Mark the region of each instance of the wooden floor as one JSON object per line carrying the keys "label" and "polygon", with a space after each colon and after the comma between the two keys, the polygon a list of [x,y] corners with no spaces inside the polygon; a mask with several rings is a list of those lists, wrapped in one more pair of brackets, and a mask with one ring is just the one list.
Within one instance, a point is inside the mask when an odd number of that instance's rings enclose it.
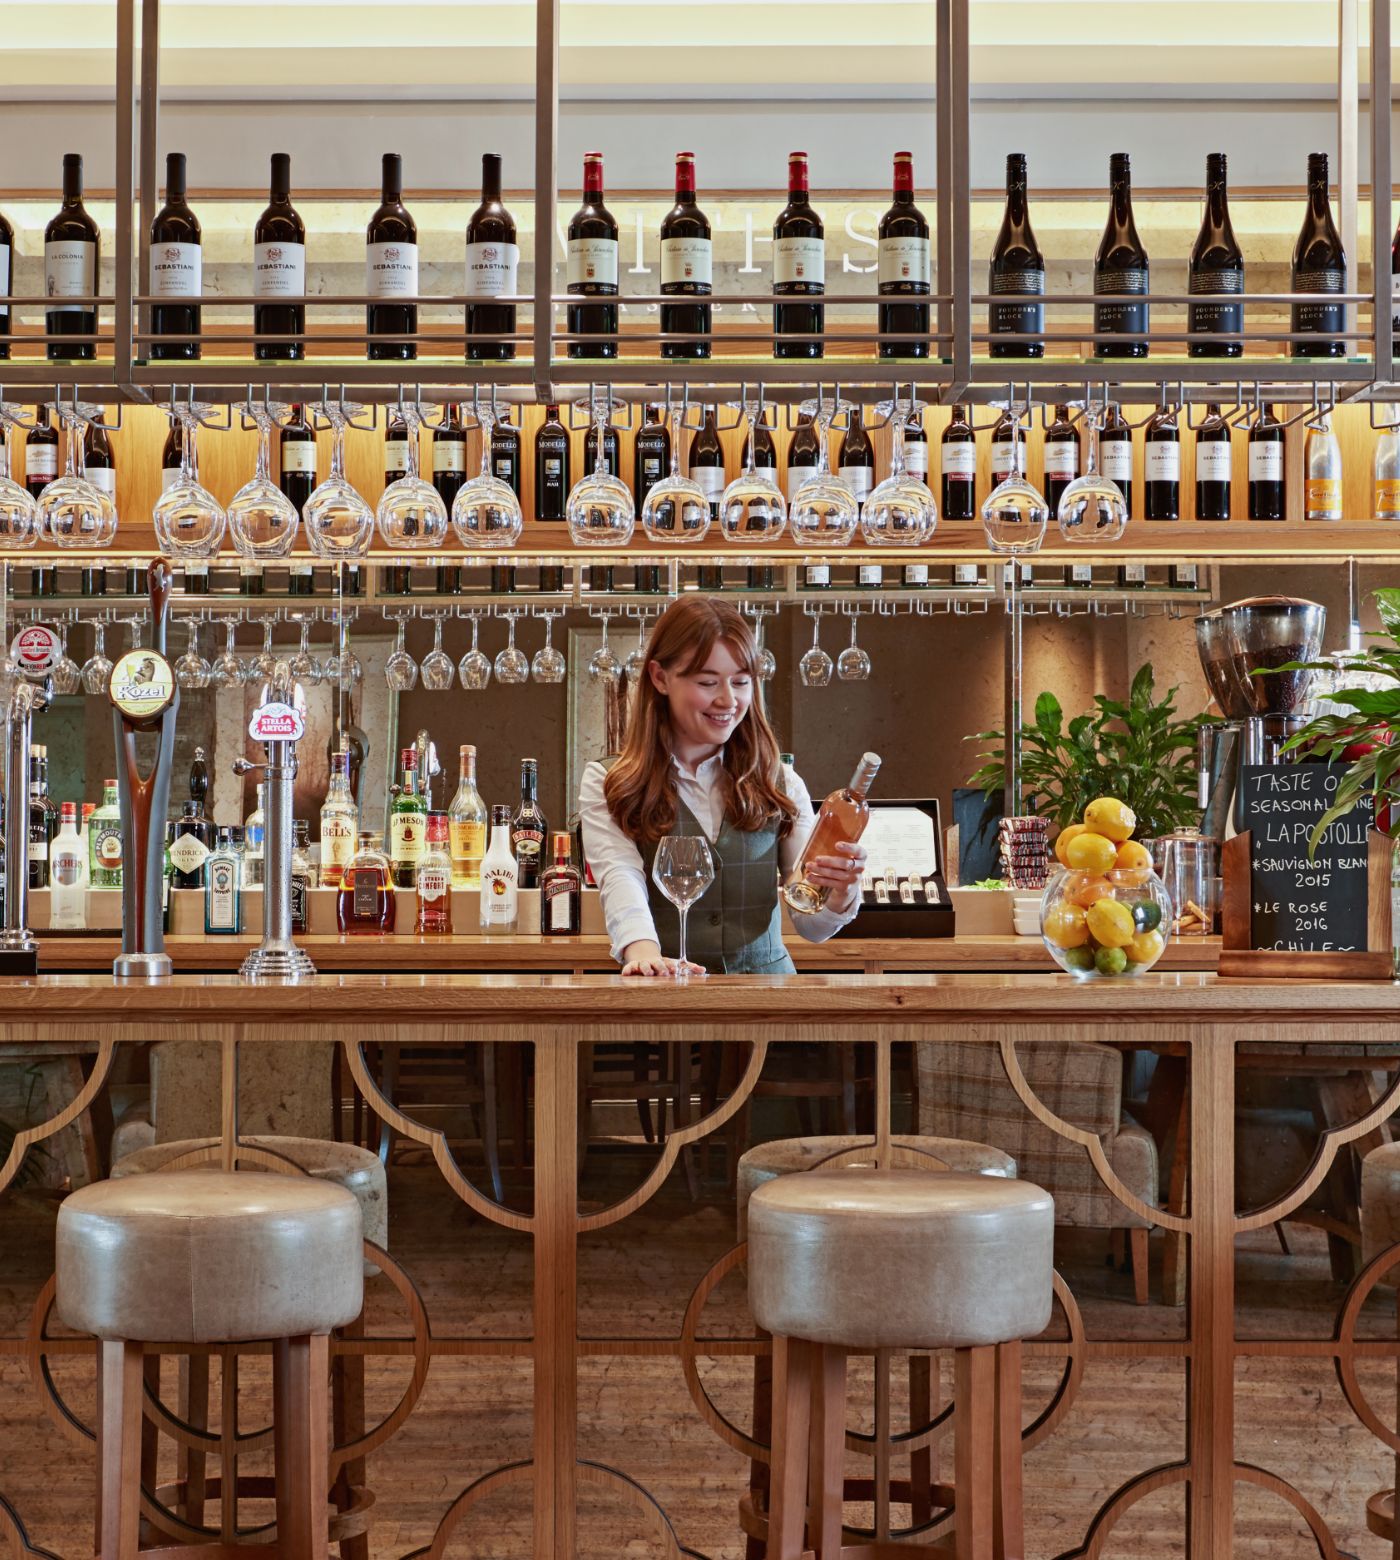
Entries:
{"label": "wooden floor", "polygon": [[[530,1454],[531,1366],[509,1347],[530,1332],[528,1243],[472,1217],[427,1164],[405,1160],[390,1171],[390,1247],[421,1288],[438,1348],[422,1401],[399,1433],[370,1460],[373,1556],[393,1560],[429,1543],[454,1498],[478,1476]],[[651,1493],[672,1522],[683,1552],[719,1559],[744,1553],[735,1513],[747,1466],[704,1424],[688,1395],[673,1342],[696,1281],[733,1244],[733,1215],[714,1160],[701,1202],[691,1202],[680,1173],[623,1228],[583,1239],[580,1260],[584,1336],[601,1341],[622,1331],[655,1342],[657,1353],[619,1356],[599,1341],[580,1372],[581,1456],[621,1470]],[[1027,1461],[1028,1556],[1037,1560],[1077,1553],[1098,1503],[1134,1475],[1183,1452],[1185,1362],[1179,1357],[1124,1359],[1094,1358],[1066,1421]],[[1328,1358],[1253,1357],[1240,1363],[1238,1456],[1259,1461],[1295,1484],[1329,1522],[1344,1552],[1379,1560],[1391,1549],[1365,1532],[1365,1498],[1392,1481],[1393,1460],[1346,1409]],[[22,1357],[0,1357],[0,1484],[28,1526],[31,1544],[69,1560],[91,1553],[92,1456],[59,1432],[38,1401]],[[1291,1258],[1268,1231],[1241,1242],[1240,1338],[1329,1338],[1342,1291],[1330,1281],[1323,1237],[1298,1229]],[[1133,1306],[1130,1278],[1105,1265],[1106,1239],[1096,1232],[1064,1232],[1056,1255],[1094,1342],[1181,1339],[1184,1313],[1155,1304]],[[22,1191],[0,1206],[0,1336],[21,1336],[50,1261],[55,1200]],[[484,1500],[445,1551],[452,1560],[529,1560],[529,1489],[518,1484]],[[1318,1554],[1292,1509],[1257,1489],[1239,1492],[1236,1555],[1275,1560]],[[1121,1521],[1105,1551],[1106,1560],[1170,1560],[1181,1553],[1182,1491],[1147,1498]],[[653,1530],[602,1489],[585,1494],[580,1554],[604,1560],[665,1553]],[[584,1182],[587,1196],[609,1202],[640,1180],[650,1160],[641,1147],[592,1152]],[[715,1402],[739,1425],[749,1420],[749,1366],[734,1357],[701,1357],[701,1375]],[[737,1274],[712,1297],[700,1331],[711,1338],[750,1335]],[[389,1411],[409,1377],[407,1360],[374,1358],[368,1367],[370,1417]],[[370,1284],[369,1331],[380,1336],[405,1332],[402,1310],[382,1277]],[[79,1414],[91,1413],[92,1369],[84,1360],[64,1360],[55,1375]],[[239,1403],[247,1424],[260,1422],[267,1379],[255,1361],[245,1365]],[[1362,1370],[1374,1404],[1394,1416],[1395,1366],[1376,1360]],[[1028,1415],[1046,1400],[1061,1366],[1042,1357],[1027,1362]],[[1393,1301],[1370,1305],[1362,1332],[1378,1339],[1396,1336]],[[857,1392],[852,1412],[869,1423],[869,1398]],[[634,1536],[619,1549],[619,1523]]]}

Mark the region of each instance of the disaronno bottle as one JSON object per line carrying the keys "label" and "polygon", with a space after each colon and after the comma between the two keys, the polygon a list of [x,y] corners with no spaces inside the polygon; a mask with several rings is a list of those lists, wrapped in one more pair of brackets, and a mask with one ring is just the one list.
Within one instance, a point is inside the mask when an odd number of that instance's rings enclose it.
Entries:
{"label": "disaronno bottle", "polygon": [[868,792],[881,764],[879,755],[867,752],[862,757],[848,786],[832,792],[823,803],[803,852],[782,891],[785,901],[794,913],[813,913],[825,904],[829,890],[813,883],[807,877],[808,864],[818,857],[835,855],[837,843],[857,841],[863,833],[869,818]]}

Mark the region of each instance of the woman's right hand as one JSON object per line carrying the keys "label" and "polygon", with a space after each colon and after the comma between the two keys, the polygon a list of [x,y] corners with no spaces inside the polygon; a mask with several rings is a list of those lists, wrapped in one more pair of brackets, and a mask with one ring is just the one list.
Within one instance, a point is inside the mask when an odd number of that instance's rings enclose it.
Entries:
{"label": "woman's right hand", "polygon": [[678,973],[704,975],[708,972],[702,966],[694,963],[664,956],[658,944],[652,942],[641,941],[628,945],[624,952],[624,961],[621,974],[626,977],[675,977]]}

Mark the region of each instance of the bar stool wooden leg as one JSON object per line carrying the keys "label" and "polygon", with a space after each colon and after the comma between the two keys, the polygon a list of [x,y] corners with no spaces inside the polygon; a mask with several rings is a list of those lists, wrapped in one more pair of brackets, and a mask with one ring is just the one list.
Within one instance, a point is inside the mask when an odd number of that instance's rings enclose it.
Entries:
{"label": "bar stool wooden leg", "polygon": [[143,1392],[143,1345],[121,1340],[103,1340],[100,1344],[99,1484],[100,1488],[98,1551],[103,1560],[136,1560],[139,1539],[142,1398]]}
{"label": "bar stool wooden leg", "polygon": [[[935,1386],[939,1366],[937,1357],[928,1353],[916,1353],[908,1357],[909,1395],[909,1421],[911,1429],[916,1429],[930,1422],[936,1410],[939,1392]],[[910,1453],[911,1524],[917,1527],[929,1523],[933,1517],[933,1486],[937,1473],[935,1450],[936,1442],[931,1440],[928,1445]]]}
{"label": "bar stool wooden leg", "polygon": [[1001,1345],[996,1351],[996,1432],[994,1462],[994,1560],[1023,1560],[1025,1547],[1022,1478],[1021,1415],[1021,1380],[1022,1348],[1019,1340]]}
{"label": "bar stool wooden leg", "polygon": [[955,1481],[956,1485],[955,1536],[957,1560],[994,1560],[992,1499],[996,1406],[996,1347],[958,1348],[955,1352]]}
{"label": "bar stool wooden leg", "polygon": [[814,1346],[809,1465],[809,1505],[812,1550],[817,1560],[840,1560],[842,1546],[846,1385],[847,1360],[844,1350],[830,1346]]}
{"label": "bar stool wooden leg", "polygon": [[[208,1428],[210,1361],[207,1355],[181,1355],[179,1397],[181,1418],[191,1427],[203,1430]],[[182,1517],[192,1525],[203,1525],[206,1498],[207,1458],[205,1453],[181,1444],[177,1454],[177,1478],[180,1482],[182,1497],[180,1508]]]}
{"label": "bar stool wooden leg", "polygon": [[[365,1427],[364,1385],[365,1379],[365,1359],[362,1354],[345,1353],[336,1357],[332,1367],[332,1401],[333,1439],[336,1444],[345,1444],[363,1435]],[[366,1459],[358,1458],[342,1464],[333,1483],[330,1497],[338,1510],[348,1510],[353,1500],[355,1487],[363,1485],[366,1478]],[[369,1560],[368,1533],[362,1533],[341,1540],[338,1547],[341,1560]],[[341,1330],[344,1338],[364,1338],[364,1312],[356,1320]]]}
{"label": "bar stool wooden leg", "polygon": [[[771,1444],[772,1431],[773,1381],[773,1364],[771,1354],[758,1356],[754,1358],[752,1409],[753,1438],[761,1444]],[[749,1487],[754,1511],[767,1510],[771,1481],[771,1465],[754,1459],[750,1464]],[[765,1543],[762,1539],[750,1536],[746,1540],[745,1560],[764,1560]],[[761,1339],[768,1336],[763,1329],[755,1328],[756,1336]]]}
{"label": "bar stool wooden leg", "polygon": [[804,1550],[805,1523],[806,1471],[811,1416],[812,1346],[804,1340],[779,1336],[774,1338],[773,1438],[770,1477],[770,1513],[766,1560],[800,1560]]}
{"label": "bar stool wooden leg", "polygon": [[277,1340],[274,1346],[274,1407],[277,1480],[276,1499],[279,1550],[285,1557],[309,1560],[328,1560],[328,1448],[326,1398],[330,1340],[325,1333]]}

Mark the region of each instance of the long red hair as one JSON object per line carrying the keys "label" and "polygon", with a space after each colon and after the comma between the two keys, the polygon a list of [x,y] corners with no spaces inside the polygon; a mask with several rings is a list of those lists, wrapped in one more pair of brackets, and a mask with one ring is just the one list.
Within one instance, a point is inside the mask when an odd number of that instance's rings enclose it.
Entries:
{"label": "long red hair", "polygon": [[[702,669],[716,643],[722,641],[755,682],[754,700],[722,749],[725,816],[734,827],[748,833],[776,823],[781,837],[790,830],[796,809],[779,784],[779,747],[762,705],[757,676],[758,647],[748,622],[733,605],[697,593],[677,600],[660,616],[649,638],[645,656],[667,670],[689,675]],[[673,737],[668,700],[644,668],[639,680],[622,751],[606,778],[604,792],[610,812],[621,829],[639,845],[651,844],[674,830],[677,817],[677,793],[673,768]]]}

